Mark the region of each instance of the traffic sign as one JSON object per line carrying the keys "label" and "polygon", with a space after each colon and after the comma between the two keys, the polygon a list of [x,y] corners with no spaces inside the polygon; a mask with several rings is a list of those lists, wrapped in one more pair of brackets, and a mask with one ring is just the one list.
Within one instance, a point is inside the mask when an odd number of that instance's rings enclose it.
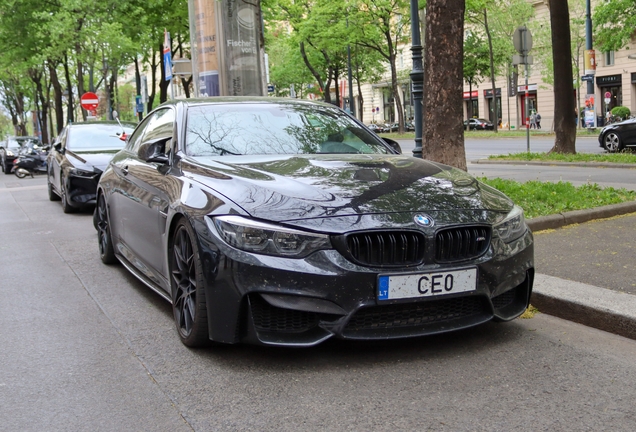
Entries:
{"label": "traffic sign", "polygon": [[94,110],[98,107],[99,99],[97,95],[95,93],[91,92],[86,92],[81,96],[80,101],[81,105],[85,110],[90,111]]}
{"label": "traffic sign", "polygon": [[607,90],[604,94],[604,98],[608,99],[611,98],[611,93],[608,91]]}
{"label": "traffic sign", "polygon": [[592,81],[594,80],[594,76],[592,75],[583,75],[582,77],[581,75],[581,80],[584,81]]}
{"label": "traffic sign", "polygon": [[533,44],[532,35],[529,29],[524,26],[519,26],[515,31],[513,35],[513,44],[517,52],[523,56],[527,55],[527,54],[532,48]]}

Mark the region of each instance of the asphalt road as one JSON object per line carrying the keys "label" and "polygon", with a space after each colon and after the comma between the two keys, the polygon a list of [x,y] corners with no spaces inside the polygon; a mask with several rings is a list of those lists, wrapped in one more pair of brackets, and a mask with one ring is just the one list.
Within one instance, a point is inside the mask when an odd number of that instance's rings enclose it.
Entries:
{"label": "asphalt road", "polygon": [[448,335],[382,343],[357,343],[333,341],[308,350],[272,349],[247,346],[225,346],[195,351],[182,346],[175,332],[169,305],[119,266],[105,266],[100,262],[90,213],[63,214],[59,203],[46,200],[45,177],[21,180],[0,174],[0,348],[0,431],[136,430],[140,431],[217,430],[291,431],[306,430],[425,430],[446,431],[573,430],[634,430],[636,423],[633,402],[636,396],[636,342],[546,315],[502,324],[490,323],[477,328]]}

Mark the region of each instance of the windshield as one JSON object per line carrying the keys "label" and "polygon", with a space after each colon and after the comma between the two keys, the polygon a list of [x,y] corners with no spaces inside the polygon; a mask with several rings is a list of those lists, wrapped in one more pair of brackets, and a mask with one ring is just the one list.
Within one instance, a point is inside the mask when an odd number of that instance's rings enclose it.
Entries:
{"label": "windshield", "polygon": [[366,154],[386,154],[390,152],[384,144],[338,109],[320,105],[245,103],[240,104],[215,104],[195,106],[188,109],[186,145],[186,153],[191,156],[289,154],[341,153]]}
{"label": "windshield", "polygon": [[31,144],[31,145],[35,144],[39,145],[40,141],[36,138],[30,137],[19,137],[17,138],[9,138],[7,142],[7,148],[12,149],[18,149],[25,145],[26,144]]}
{"label": "windshield", "polygon": [[[86,150],[109,149],[120,149],[125,146],[125,142],[120,139],[122,128],[117,124],[90,124],[82,125],[76,124],[69,128],[68,137],[66,143],[66,148],[70,150]],[[123,130],[129,135],[133,132],[133,128],[124,124]]]}

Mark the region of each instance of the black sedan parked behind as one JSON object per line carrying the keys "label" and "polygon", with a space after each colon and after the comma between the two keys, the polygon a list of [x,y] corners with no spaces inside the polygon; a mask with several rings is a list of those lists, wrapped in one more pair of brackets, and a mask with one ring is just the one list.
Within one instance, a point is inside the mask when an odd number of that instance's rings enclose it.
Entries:
{"label": "black sedan parked behind", "polygon": [[213,341],[227,343],[247,342],[283,346],[312,346],[331,337],[368,340],[400,338],[439,333],[473,326],[494,319],[504,321],[518,317],[528,306],[533,282],[533,238],[525,223],[522,210],[501,193],[463,172],[448,166],[399,154],[399,145],[389,145],[334,105],[272,98],[213,98],[176,101],[158,107],[136,128],[124,150],[116,154],[100,179],[95,217],[100,257],[107,264],[119,260],[129,271],[171,303],[178,333],[184,345],[201,346]]}
{"label": "black sedan parked behind", "polygon": [[494,130],[494,126],[493,123],[485,119],[472,118],[464,121],[464,129],[475,130]]}
{"label": "black sedan parked behind", "polygon": [[636,147],[636,119],[629,119],[618,123],[614,123],[603,127],[599,135],[599,141],[600,147],[604,148],[611,153],[620,151],[628,147],[632,148]]}
{"label": "black sedan parked behind", "polygon": [[61,200],[64,213],[70,213],[78,209],[94,205],[97,186],[101,174],[114,154],[125,146],[125,138],[122,133],[131,134],[136,124],[128,123],[121,125],[113,121],[92,122],[70,123],[64,128],[50,152],[47,160],[48,166],[47,179],[49,200],[54,201]]}

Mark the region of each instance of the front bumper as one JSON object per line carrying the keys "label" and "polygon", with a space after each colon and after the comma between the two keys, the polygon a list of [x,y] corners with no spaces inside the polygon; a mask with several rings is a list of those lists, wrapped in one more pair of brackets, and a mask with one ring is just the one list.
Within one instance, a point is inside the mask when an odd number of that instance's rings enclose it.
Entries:
{"label": "front bumper", "polygon": [[533,284],[534,271],[532,234],[528,231],[524,236],[502,248],[493,243],[487,253],[476,260],[458,265],[425,264],[409,269],[404,273],[440,271],[469,266],[477,267],[477,289],[472,292],[405,300],[377,300],[377,282],[379,273],[387,273],[386,269],[376,269],[359,266],[345,259],[335,250],[317,252],[304,259],[294,260],[256,255],[234,250],[221,250],[213,243],[200,239],[206,286],[210,336],[212,340],[228,343],[246,342],[258,344],[285,346],[312,346],[332,337],[359,340],[382,340],[435,334],[470,327],[492,320],[507,321],[518,317],[528,306]]}
{"label": "front bumper", "polygon": [[69,205],[78,208],[93,206],[96,204],[96,199],[97,185],[100,179],[101,173],[96,173],[91,175],[77,175],[69,174],[66,188]]}

